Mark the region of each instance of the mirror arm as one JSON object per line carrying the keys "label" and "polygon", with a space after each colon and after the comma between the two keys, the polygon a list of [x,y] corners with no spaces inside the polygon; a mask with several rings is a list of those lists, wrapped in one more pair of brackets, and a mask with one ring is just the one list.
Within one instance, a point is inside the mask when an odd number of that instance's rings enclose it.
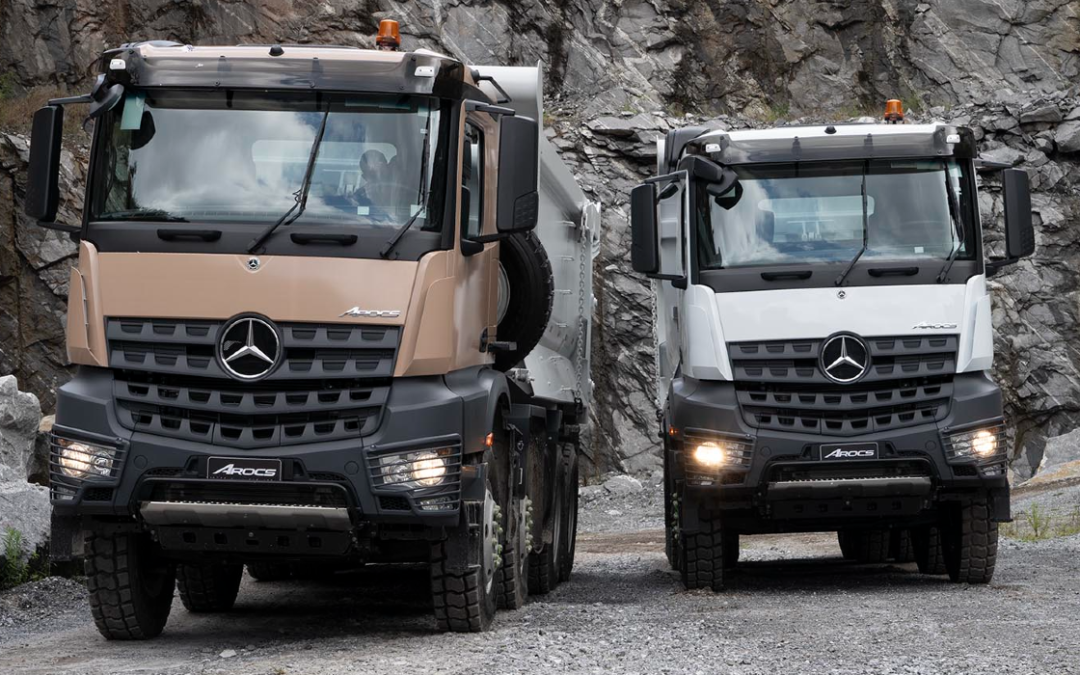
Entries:
{"label": "mirror arm", "polygon": [[465,100],[466,112],[480,112],[489,114],[495,116],[505,115],[506,116],[516,116],[516,111],[511,108],[503,107],[480,101],[474,100]]}
{"label": "mirror arm", "polygon": [[71,104],[85,104],[93,102],[93,98],[89,93],[84,95],[49,99],[47,105],[54,106],[59,106]]}

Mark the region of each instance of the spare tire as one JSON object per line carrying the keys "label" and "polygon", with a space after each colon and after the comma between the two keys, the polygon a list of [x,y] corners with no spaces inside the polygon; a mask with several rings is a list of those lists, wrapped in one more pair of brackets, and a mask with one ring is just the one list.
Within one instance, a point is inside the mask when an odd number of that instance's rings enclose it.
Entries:
{"label": "spare tire", "polygon": [[554,292],[554,283],[551,265],[543,246],[534,231],[513,234],[500,242],[500,296],[499,301],[500,313],[497,332],[498,342],[516,342],[516,349],[496,353],[495,365],[499,370],[506,371],[519,365],[526,355],[532,351],[542,338],[551,315]]}

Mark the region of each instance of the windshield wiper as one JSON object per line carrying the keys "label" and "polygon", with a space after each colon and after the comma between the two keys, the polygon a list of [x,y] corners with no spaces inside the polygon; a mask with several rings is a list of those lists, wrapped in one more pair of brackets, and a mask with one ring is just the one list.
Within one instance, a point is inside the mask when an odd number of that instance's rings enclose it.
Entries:
{"label": "windshield wiper", "polygon": [[407,220],[383,246],[379,253],[381,258],[386,259],[405,233],[414,223],[426,207],[426,174],[431,142],[431,115],[429,114],[427,122],[427,131],[425,135],[424,148],[421,160],[420,185],[418,191],[418,197],[420,201],[420,209]]}
{"label": "windshield wiper", "polygon": [[380,257],[385,259],[397,244],[408,229],[412,226],[424,210],[422,207],[406,221],[383,246],[379,253]]}
{"label": "windshield wiper", "polygon": [[324,114],[317,134],[311,148],[301,188],[294,193],[295,202],[291,208],[274,223],[252,240],[248,247],[247,252],[252,253],[261,246],[264,241],[269,238],[276,229],[283,225],[289,225],[301,216],[306,208],[310,185],[319,148],[325,132],[329,113],[329,108]]}
{"label": "windshield wiper", "polygon": [[866,180],[867,172],[867,167],[864,166],[862,178],[861,192],[862,204],[863,226],[863,240],[861,249],[850,262],[845,270],[837,278],[835,282],[835,286],[840,286],[862,256],[866,251],[868,247],[868,200]]}
{"label": "windshield wiper", "polygon": [[953,224],[954,233],[959,237],[947,258],[937,277],[937,283],[943,283],[947,278],[953,264],[962,246],[966,236],[963,220],[960,216],[955,192],[949,176],[948,165],[943,161],[949,211]]}
{"label": "windshield wiper", "polygon": [[136,209],[132,210],[119,211],[103,215],[97,220],[108,221],[123,221],[140,220],[154,222],[189,222],[188,219],[175,215],[163,209]]}

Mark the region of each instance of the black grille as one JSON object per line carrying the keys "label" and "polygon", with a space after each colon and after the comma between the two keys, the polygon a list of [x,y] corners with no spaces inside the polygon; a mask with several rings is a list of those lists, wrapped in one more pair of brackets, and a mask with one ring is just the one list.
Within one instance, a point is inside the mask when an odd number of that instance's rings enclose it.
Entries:
{"label": "black grille", "polygon": [[127,428],[153,434],[236,448],[258,448],[355,438],[372,433],[378,428],[382,411],[389,394],[389,385],[374,386],[360,382],[297,383],[286,387],[267,387],[265,383],[232,386],[215,380],[191,381],[168,377],[160,382],[141,378],[113,381],[119,421]]}
{"label": "black grille", "polygon": [[[282,336],[283,358],[281,365],[266,377],[266,381],[338,378],[391,377],[401,329],[391,326],[362,326],[331,324],[278,323]],[[110,368],[201,377],[231,379],[215,358],[216,346],[225,321],[183,321],[141,318],[137,319],[108,319],[106,323]]]}
{"label": "black grille", "polygon": [[953,336],[867,337],[871,361],[868,372],[861,380],[849,385],[837,384],[825,376],[818,362],[823,340],[780,341],[730,344],[729,351],[740,409],[747,423],[757,428],[806,434],[853,436],[941,421],[948,415],[956,366],[957,338]]}
{"label": "black grille", "polygon": [[255,505],[294,505],[320,507],[348,507],[348,498],[342,486],[334,485],[275,482],[251,483],[236,481],[189,482],[156,480],[150,483],[148,499],[152,501],[169,502],[244,504]]}
{"label": "black grille", "polygon": [[242,382],[229,377],[215,358],[216,345],[225,322],[146,319],[108,319],[109,365],[121,371],[113,385],[119,422],[128,429],[221,446],[250,449],[356,438],[373,433],[378,428],[387,398],[400,332],[399,327],[280,323],[284,360],[272,374],[257,382]]}

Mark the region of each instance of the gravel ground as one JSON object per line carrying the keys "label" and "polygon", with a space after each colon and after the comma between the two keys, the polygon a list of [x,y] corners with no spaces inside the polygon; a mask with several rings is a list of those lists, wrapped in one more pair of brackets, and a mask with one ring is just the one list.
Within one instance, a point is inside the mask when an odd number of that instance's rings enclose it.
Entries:
{"label": "gravel ground", "polygon": [[257,675],[363,673],[734,673],[924,674],[955,673],[1080,673],[1080,535],[1037,542],[1003,541],[995,583],[987,587],[954,586],[941,578],[919,576],[910,565],[856,565],[841,560],[832,534],[748,537],[732,590],[721,595],[684,591],[663,557],[659,486],[651,479],[642,487],[586,488],[574,579],[520,611],[500,613],[492,632],[480,635],[433,634],[423,569],[377,569],[321,581],[259,584],[246,578],[235,612],[222,616],[190,615],[177,602],[165,635],[150,643],[107,643],[99,637],[89,620],[84,593],[73,581],[49,579],[0,594],[0,673],[239,673]]}

